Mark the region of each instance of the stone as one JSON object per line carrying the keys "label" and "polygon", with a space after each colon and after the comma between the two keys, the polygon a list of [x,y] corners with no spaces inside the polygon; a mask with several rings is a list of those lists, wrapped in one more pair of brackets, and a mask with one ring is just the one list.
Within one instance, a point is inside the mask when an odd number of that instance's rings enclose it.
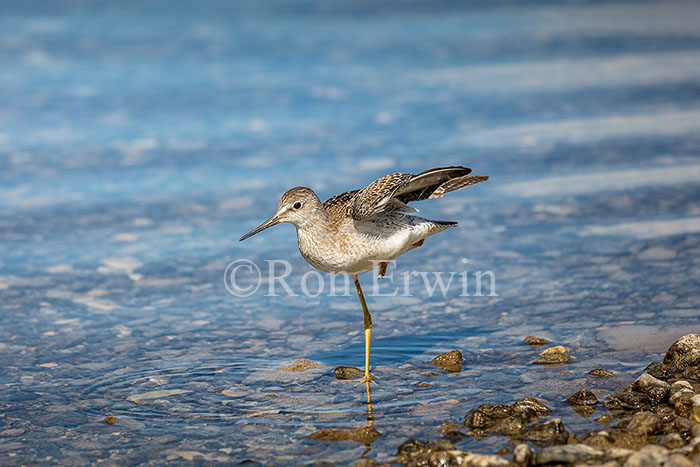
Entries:
{"label": "stone", "polygon": [[309,359],[305,358],[300,358],[288,366],[280,369],[281,371],[294,372],[302,372],[311,369],[318,368],[319,364]]}
{"label": "stone", "polygon": [[535,364],[556,365],[563,364],[567,363],[571,361],[571,357],[568,350],[563,346],[556,346],[544,350],[540,353],[541,357],[531,363]]}
{"label": "stone", "polygon": [[477,454],[455,448],[453,444],[442,441],[433,441],[425,442],[413,439],[409,439],[402,444],[398,449],[396,457],[391,463],[397,463],[402,465],[413,466],[437,467],[448,466],[493,467],[505,467],[510,465],[510,462],[504,458],[496,455],[489,455]]}
{"label": "stone", "polygon": [[535,455],[535,464],[562,463],[571,464],[580,463],[601,462],[604,457],[604,452],[589,446],[581,444],[574,444],[570,445],[555,446],[544,448]]}
{"label": "stone", "polygon": [[333,371],[336,378],[341,380],[352,379],[364,374],[363,370],[355,367],[345,366],[337,366]]}
{"label": "stone", "polygon": [[539,347],[544,345],[550,343],[550,340],[544,338],[532,336],[527,336],[524,340],[525,343],[533,347]]}
{"label": "stone", "polygon": [[117,417],[113,416],[107,416],[101,421],[104,423],[108,425],[114,425],[118,421]]}
{"label": "stone", "polygon": [[673,377],[675,371],[670,366],[663,363],[656,362],[649,365],[644,371],[654,377],[661,380],[667,380]]}
{"label": "stone", "polygon": [[513,451],[513,463],[518,467],[527,467],[531,465],[533,458],[533,451],[531,447],[525,443],[521,443],[516,446]]}
{"label": "stone", "polygon": [[677,414],[682,417],[691,418],[693,414],[693,410],[695,405],[695,394],[686,392],[680,391],[680,396],[675,399],[673,406]]}
{"label": "stone", "polygon": [[680,339],[670,346],[664,358],[663,363],[673,368],[677,371],[683,371],[689,368],[700,368],[700,334],[689,334],[680,338]]}
{"label": "stone", "polygon": [[603,379],[607,379],[614,376],[616,374],[615,373],[609,370],[602,368],[596,368],[589,371],[588,374],[596,378]]}
{"label": "stone", "polygon": [[661,446],[655,445],[647,445],[638,451],[630,455],[624,465],[624,467],[662,467],[669,453],[667,449]]}
{"label": "stone", "polygon": [[571,405],[575,405],[594,406],[600,403],[594,393],[587,389],[583,389],[574,394],[567,399],[567,402]]}
{"label": "stone", "polygon": [[661,419],[653,413],[646,411],[635,413],[634,415],[626,427],[627,431],[634,434],[642,436],[648,436],[657,433],[663,426]]}
{"label": "stone", "polygon": [[465,418],[463,423],[471,428],[470,434],[478,439],[484,438],[490,433],[496,433],[517,439],[521,439],[526,433],[528,425],[549,414],[550,409],[540,403],[532,397],[527,397],[508,406],[503,404],[483,404],[470,412]]}
{"label": "stone", "polygon": [[656,403],[661,402],[669,394],[670,386],[669,384],[652,376],[647,373],[644,373],[638,377],[633,386],[634,390],[645,393],[650,399]]}
{"label": "stone", "polygon": [[569,434],[566,430],[560,418],[556,418],[543,423],[528,427],[523,437],[528,440],[539,446],[548,446],[562,444],[566,444]]}
{"label": "stone", "polygon": [[458,373],[462,371],[463,359],[462,353],[458,350],[454,350],[449,352],[439,355],[432,360],[432,363],[449,372],[454,373]]}
{"label": "stone", "polygon": [[643,393],[619,391],[607,397],[605,401],[605,407],[613,413],[618,412],[631,411],[635,412],[645,410],[649,410],[651,406],[651,401],[647,395]]}
{"label": "stone", "polygon": [[309,435],[309,437],[322,441],[345,441],[350,440],[369,445],[378,439],[381,435],[373,426],[367,425],[352,429],[326,429],[320,430]]}
{"label": "stone", "polygon": [[682,436],[677,433],[669,433],[658,438],[657,443],[671,450],[676,449],[683,447],[686,443]]}

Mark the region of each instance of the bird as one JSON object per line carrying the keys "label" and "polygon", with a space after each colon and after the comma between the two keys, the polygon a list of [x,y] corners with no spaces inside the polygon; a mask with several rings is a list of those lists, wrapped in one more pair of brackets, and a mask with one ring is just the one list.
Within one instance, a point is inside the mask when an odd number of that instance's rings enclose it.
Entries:
{"label": "bird", "polygon": [[418,174],[404,173],[394,173],[383,176],[363,188],[340,193],[322,202],[312,189],[305,187],[295,187],[283,194],[279,201],[276,213],[257,227],[241,237],[242,241],[278,223],[292,223],[296,229],[298,245],[302,257],[313,267],[324,272],[352,276],[363,311],[365,346],[365,365],[363,381],[370,382],[373,378],[370,374],[370,345],[372,325],[371,316],[358,278],[359,274],[378,269],[378,279],[384,275],[389,262],[411,250],[420,247],[427,237],[456,226],[458,222],[429,220],[411,214],[419,211],[407,203],[442,197],[446,193],[486,181],[489,176],[471,175],[472,169],[461,166],[431,168]]}

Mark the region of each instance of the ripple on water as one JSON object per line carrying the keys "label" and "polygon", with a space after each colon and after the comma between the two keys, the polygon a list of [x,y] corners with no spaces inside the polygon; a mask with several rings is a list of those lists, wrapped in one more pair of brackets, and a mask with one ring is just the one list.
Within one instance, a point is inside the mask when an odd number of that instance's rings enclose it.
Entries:
{"label": "ripple on water", "polygon": [[[116,415],[144,421],[166,418],[172,420],[205,419],[227,421],[245,419],[246,423],[267,424],[279,427],[298,427],[300,422],[331,426],[364,419],[373,408],[368,404],[364,383],[337,380],[333,374],[333,367],[324,365],[301,372],[283,371],[284,365],[277,361],[257,360],[237,363],[205,362],[142,370],[122,369],[85,386],[84,397],[93,401],[92,410],[103,415]],[[398,415],[424,421],[426,416],[432,414],[437,417],[459,402],[455,397],[454,387],[464,386],[460,375],[451,375],[438,369],[434,372],[427,371],[425,366],[408,364],[401,367],[378,367],[375,372],[380,375],[379,384],[372,386],[372,401],[374,406],[381,407],[380,417],[393,417]],[[460,395],[468,395],[463,388]]]}

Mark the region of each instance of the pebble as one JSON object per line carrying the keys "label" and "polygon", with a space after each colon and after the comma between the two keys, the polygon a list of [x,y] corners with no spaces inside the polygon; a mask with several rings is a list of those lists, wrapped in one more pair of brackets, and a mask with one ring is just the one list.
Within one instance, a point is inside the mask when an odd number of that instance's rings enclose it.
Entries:
{"label": "pebble", "polygon": [[533,347],[539,347],[549,343],[551,341],[545,338],[537,337],[528,335],[524,340],[525,343]]}
{"label": "pebble", "polygon": [[567,363],[571,361],[571,357],[568,350],[563,346],[556,346],[544,350],[540,353],[541,357],[531,363],[536,364],[554,365]]}
{"label": "pebble", "polygon": [[588,374],[596,378],[603,379],[607,379],[614,376],[616,374],[615,373],[609,370],[602,368],[596,368],[589,371]]}
{"label": "pebble", "polygon": [[458,373],[462,371],[463,361],[463,357],[462,353],[458,350],[455,350],[439,355],[432,360],[432,363],[449,372],[454,373]]}

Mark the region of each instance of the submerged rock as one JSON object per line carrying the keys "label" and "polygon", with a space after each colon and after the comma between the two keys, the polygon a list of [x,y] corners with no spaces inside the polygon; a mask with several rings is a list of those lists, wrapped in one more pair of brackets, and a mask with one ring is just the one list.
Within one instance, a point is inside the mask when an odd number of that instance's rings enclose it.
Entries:
{"label": "submerged rock", "polygon": [[373,426],[366,425],[364,426],[352,429],[326,429],[320,430],[309,435],[309,437],[322,441],[345,441],[350,440],[369,445],[378,439],[381,435]]}
{"label": "submerged rock", "polygon": [[544,350],[540,353],[541,357],[531,363],[536,364],[555,365],[567,363],[571,361],[571,357],[568,350],[563,346],[556,346]]}
{"label": "submerged rock", "polygon": [[606,379],[614,376],[616,374],[615,373],[609,370],[602,368],[596,368],[589,371],[588,374],[596,378],[602,379]]}
{"label": "submerged rock", "polygon": [[114,416],[107,416],[101,421],[104,423],[108,425],[113,425],[118,422],[118,418]]}
{"label": "submerged rock", "polygon": [[364,374],[364,371],[360,369],[355,367],[345,366],[338,366],[332,371],[337,379],[345,380],[346,379],[352,379]]}
{"label": "submerged rock", "polygon": [[454,373],[458,373],[462,371],[463,359],[462,353],[458,350],[455,350],[442,354],[436,357],[432,360],[432,363],[449,372]]}
{"label": "submerged rock", "polygon": [[532,336],[527,336],[524,340],[525,343],[533,347],[539,347],[544,345],[550,343],[550,340],[544,338]]}
{"label": "submerged rock", "polygon": [[281,368],[281,371],[296,372],[302,372],[311,369],[318,368],[319,364],[309,359],[305,358],[300,358],[287,367]]}

